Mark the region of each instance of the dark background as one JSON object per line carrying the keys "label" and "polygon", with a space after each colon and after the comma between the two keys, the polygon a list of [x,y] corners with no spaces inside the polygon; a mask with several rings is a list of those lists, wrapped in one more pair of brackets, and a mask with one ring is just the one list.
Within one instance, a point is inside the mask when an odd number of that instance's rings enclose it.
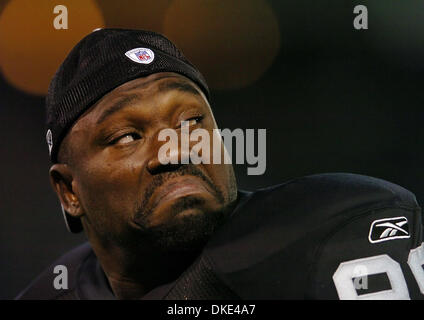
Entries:
{"label": "dark background", "polygon": [[[212,89],[212,107],[220,128],[267,128],[267,170],[263,176],[247,176],[246,166],[240,165],[235,166],[240,188],[252,189],[276,184],[294,177],[323,172],[351,172],[379,177],[401,185],[415,193],[420,204],[424,198],[424,175],[421,168],[424,158],[422,142],[424,50],[424,1],[366,1],[268,0],[277,19],[280,32],[280,45],[275,59],[259,79],[243,87],[228,89]],[[11,299],[48,265],[61,254],[84,240],[84,236],[68,234],[63,223],[58,201],[49,184],[48,175],[49,164],[44,127],[44,97],[23,92],[13,86],[0,73],[0,148],[1,152],[0,185],[0,299]],[[367,5],[369,15],[369,30],[355,30],[353,26],[353,7],[358,4]],[[248,54],[260,60],[267,52],[253,43]],[[239,2],[241,6],[249,4],[247,0]]]}

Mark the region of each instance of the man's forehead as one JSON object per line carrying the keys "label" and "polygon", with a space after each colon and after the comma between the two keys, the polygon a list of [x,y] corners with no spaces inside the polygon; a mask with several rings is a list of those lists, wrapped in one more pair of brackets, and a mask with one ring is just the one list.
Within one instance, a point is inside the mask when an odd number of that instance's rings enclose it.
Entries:
{"label": "man's forehead", "polygon": [[125,83],[105,95],[83,114],[80,118],[74,125],[72,129],[76,129],[84,124],[85,120],[96,118],[97,122],[109,114],[121,108],[126,104],[134,104],[146,97],[168,92],[174,90],[180,91],[187,93],[191,96],[204,102],[209,106],[206,97],[196,84],[186,77],[176,73],[167,72],[153,74],[146,77],[138,78]]}
{"label": "man's forehead", "polygon": [[[171,90],[173,84],[176,86],[179,84],[186,87],[190,91],[194,94],[200,95],[200,90],[195,83],[186,77],[182,75],[176,73],[170,72],[160,72],[162,73],[157,73],[144,77],[135,79],[127,82],[114,89],[110,93],[105,95],[104,98],[111,94],[117,94],[133,90],[154,90],[159,91],[167,89],[168,85]],[[174,88],[178,89],[178,87]]]}

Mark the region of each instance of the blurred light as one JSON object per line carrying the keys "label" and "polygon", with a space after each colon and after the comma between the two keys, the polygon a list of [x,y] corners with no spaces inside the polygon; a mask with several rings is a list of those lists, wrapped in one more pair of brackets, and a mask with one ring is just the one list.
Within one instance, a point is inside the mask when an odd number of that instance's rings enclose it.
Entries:
{"label": "blurred light", "polygon": [[[87,0],[63,0],[59,1],[47,0],[40,1],[26,0],[11,0],[4,9],[0,17],[0,68],[7,81],[18,88],[29,93],[40,95],[46,94],[50,80],[61,63],[75,44],[95,28],[104,27],[104,21],[100,11],[95,1]],[[53,13],[54,7],[59,4],[67,7],[68,13],[68,29],[62,29],[56,30],[53,25],[54,18],[59,15]]]}
{"label": "blurred light", "polygon": [[9,1],[10,0],[1,0],[0,3],[0,15],[1,13]]}
{"label": "blurred light", "polygon": [[98,0],[98,3],[102,10],[106,25],[109,28],[118,28],[139,29],[155,31],[160,33],[162,29],[163,19],[166,10],[171,2],[171,0],[153,0],[145,1],[123,0],[115,1],[117,0]]}
{"label": "blurred light", "polygon": [[277,19],[267,2],[263,0],[240,1],[234,0],[174,0],[166,13],[163,30],[165,35],[170,38],[199,69],[206,78],[210,87],[221,89],[231,89],[244,87],[256,81],[271,65],[278,52],[280,45],[280,34]]}

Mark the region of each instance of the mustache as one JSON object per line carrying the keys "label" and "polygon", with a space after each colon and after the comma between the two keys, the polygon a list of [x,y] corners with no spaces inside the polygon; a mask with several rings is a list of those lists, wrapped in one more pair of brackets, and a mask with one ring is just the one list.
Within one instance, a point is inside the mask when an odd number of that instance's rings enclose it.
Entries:
{"label": "mustache", "polygon": [[172,179],[177,177],[186,176],[194,176],[199,178],[206,183],[215,196],[220,202],[224,202],[224,197],[222,193],[215,185],[210,178],[205,175],[199,168],[192,164],[179,166],[176,170],[162,173],[153,177],[153,178],[149,185],[147,186],[146,191],[142,199],[142,201],[137,203],[135,212],[136,212],[135,218],[139,218],[148,216],[151,212],[155,209],[156,205],[150,208],[148,206],[149,201],[155,190],[165,184]]}

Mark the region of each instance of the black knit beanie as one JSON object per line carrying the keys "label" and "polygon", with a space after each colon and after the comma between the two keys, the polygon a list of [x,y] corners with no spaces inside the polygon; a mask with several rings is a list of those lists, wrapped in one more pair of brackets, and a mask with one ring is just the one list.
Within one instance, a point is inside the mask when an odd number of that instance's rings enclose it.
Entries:
{"label": "black knit beanie", "polygon": [[159,34],[150,31],[119,29],[101,29],[91,33],[80,41],[71,51],[60,67],[51,81],[46,99],[46,137],[51,161],[56,164],[59,147],[61,142],[70,128],[80,115],[107,93],[125,82],[159,72],[174,72],[186,76],[198,85],[209,100],[209,91],[205,80],[198,70],[189,62],[170,40]]}

